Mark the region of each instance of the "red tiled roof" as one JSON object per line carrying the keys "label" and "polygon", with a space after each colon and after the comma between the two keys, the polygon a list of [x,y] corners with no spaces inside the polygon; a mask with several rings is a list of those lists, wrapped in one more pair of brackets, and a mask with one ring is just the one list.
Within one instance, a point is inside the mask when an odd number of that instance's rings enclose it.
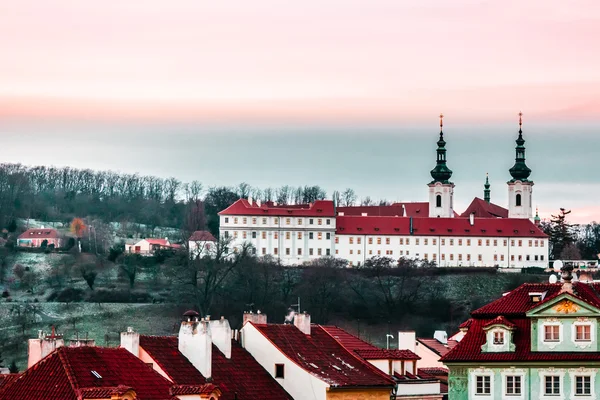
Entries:
{"label": "red tiled roof", "polygon": [[490,327],[498,325],[502,325],[507,327],[513,329],[517,326],[516,325],[509,321],[503,316],[499,316],[492,320],[483,327],[484,329],[485,330]]}
{"label": "red tiled roof", "polygon": [[146,238],[148,239],[143,239],[145,240],[152,245],[169,246],[169,243],[167,239],[162,239]]}
{"label": "red tiled roof", "polygon": [[[253,357],[235,341],[232,341],[232,354],[229,360],[213,344],[212,353],[213,357],[212,372],[212,382],[217,385],[222,393],[221,400],[233,400],[237,395],[237,400],[252,400],[256,399],[273,400],[289,400],[291,397]],[[178,349],[178,338],[174,336],[161,337],[140,335],[140,345],[171,379],[178,385],[202,384],[207,381],[200,373]]]}
{"label": "red tiled roof", "polygon": [[[534,284],[526,283],[495,301],[473,312],[470,326],[463,339],[456,345],[454,349],[441,358],[441,362],[477,362],[481,361],[494,362],[557,361],[600,361],[600,353],[596,352],[531,352],[531,320],[525,316],[527,312],[545,304],[561,295],[562,283],[548,283]],[[515,327],[513,334],[514,352],[492,353],[483,353],[480,347],[486,343],[485,328],[499,321],[508,322]],[[595,283],[591,284],[577,282],[572,284],[574,293],[568,293],[567,296],[572,296],[585,302],[596,308],[600,308],[599,284]],[[530,297],[531,292],[545,294],[541,302],[533,302]],[[509,322],[506,317],[510,318]]]}
{"label": "red tiled roof", "polygon": [[469,318],[469,319],[459,325],[459,329],[468,329],[470,326],[472,322],[472,318]]}
{"label": "red tiled roof", "polygon": [[212,384],[206,384],[201,386],[195,385],[176,385],[172,387],[170,392],[172,396],[187,395],[194,395],[209,394],[214,392],[218,390],[216,386]]}
{"label": "red tiled roof", "polygon": [[289,205],[275,206],[271,203],[264,203],[259,206],[254,201],[251,205],[246,199],[239,199],[229,207],[219,213],[219,215],[253,215],[276,216],[294,216],[335,217],[334,203],[330,200],[318,200],[311,204],[299,205]]}
{"label": "red tiled roof", "polygon": [[366,360],[386,359],[403,360],[417,360],[421,359],[418,355],[409,350],[399,350],[393,349],[391,350],[381,349],[355,336],[336,326],[321,326],[321,328],[327,332],[331,336],[344,347],[348,350],[354,352],[362,358]]}
{"label": "red tiled roof", "polygon": [[436,339],[422,338],[418,338],[417,341],[431,350],[437,354],[437,355],[442,356],[449,352],[449,351],[456,346],[457,342],[453,340],[448,340],[448,344],[446,345],[442,343]]}
{"label": "red tiled roof", "polygon": [[424,374],[434,376],[448,376],[449,372],[449,370],[445,368],[439,367],[427,367],[425,368],[418,368],[418,373],[419,375]]}
{"label": "red tiled roof", "polygon": [[473,199],[473,200],[466,210],[459,216],[464,217],[470,217],[470,214],[474,213],[476,218],[508,218],[509,213],[507,209],[492,203],[487,203],[486,201],[477,197]]}
{"label": "red tiled roof", "polygon": [[216,239],[210,232],[206,231],[195,231],[191,236],[188,241],[201,242],[209,241],[212,242],[216,242]]}
{"label": "red tiled roof", "polygon": [[113,387],[96,387],[79,389],[77,392],[84,399],[102,399],[111,398],[112,395],[122,395],[129,391],[134,389],[130,387],[123,385]]}
{"label": "red tiled roof", "polygon": [[19,235],[18,239],[49,238],[55,239],[60,237],[57,230],[51,228],[37,229],[33,228],[27,230],[20,235]]}
{"label": "red tiled roof", "polygon": [[0,390],[1,390],[3,386],[7,386],[20,377],[20,373],[14,373],[9,374],[0,374]]}
{"label": "red tiled roof", "polygon": [[395,384],[388,376],[344,347],[320,325],[311,325],[311,335],[306,335],[293,325],[271,324],[252,324],[283,353],[290,359],[306,371],[333,386],[340,387],[359,387],[363,386],[384,387],[391,387]]}
{"label": "red tiled roof", "polygon": [[[83,347],[73,348],[61,347],[26,371],[11,384],[0,388],[0,398],[15,400],[31,400],[46,399],[77,400],[79,391],[97,387],[106,390],[124,386],[133,388],[139,400],[164,400],[172,398],[169,393],[171,383],[125,349],[117,348]],[[97,377],[92,371],[96,372],[101,378]]]}
{"label": "red tiled roof", "polygon": [[[369,216],[396,216],[400,217],[404,216],[409,217],[429,217],[429,202],[408,202],[406,203],[397,203],[387,206],[359,206],[337,207],[338,216],[341,212],[345,216],[361,216],[366,213]],[[404,211],[406,211],[406,215],[404,215]]]}
{"label": "red tiled roof", "polygon": [[339,216],[336,219],[336,234],[341,235],[411,235],[411,220],[413,230],[412,235],[419,236],[460,236],[483,237],[519,237],[542,238],[548,237],[537,226],[527,219],[495,219],[485,218],[475,219],[474,226],[470,225],[469,219],[463,218],[416,218],[392,217],[377,217]]}
{"label": "red tiled roof", "polygon": [[401,382],[426,382],[439,381],[439,379],[433,376],[427,374],[419,375],[421,374],[415,375],[408,372],[407,373],[406,371],[404,375],[402,375],[396,372],[394,374],[394,378]]}

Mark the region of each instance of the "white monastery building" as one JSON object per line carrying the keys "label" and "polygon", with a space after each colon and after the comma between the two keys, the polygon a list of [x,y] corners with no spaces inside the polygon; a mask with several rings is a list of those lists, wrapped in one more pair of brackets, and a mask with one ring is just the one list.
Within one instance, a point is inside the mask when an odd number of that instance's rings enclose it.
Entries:
{"label": "white monastery building", "polygon": [[[371,257],[381,257],[419,259],[430,261],[441,267],[464,266],[519,268],[536,266],[548,268],[548,238],[539,227],[539,216],[532,211],[532,193],[533,183],[529,178],[531,171],[525,163],[525,150],[520,113],[515,165],[509,170],[511,178],[508,182],[509,202],[508,209],[491,203],[490,186],[487,177],[484,187],[484,199],[475,198],[464,213],[458,215],[453,206],[454,184],[450,180],[452,172],[447,165],[444,132],[440,130],[435,168],[431,172],[432,180],[428,185],[429,202],[400,203],[384,206],[337,207],[332,200],[320,200],[304,205],[280,205],[272,202],[262,203],[242,198],[220,213],[220,238],[231,238],[231,246],[238,247],[246,243],[251,244],[255,255],[273,257],[285,265],[295,265],[330,256],[347,260],[350,266],[360,266]],[[440,129],[444,125],[440,117]]]}

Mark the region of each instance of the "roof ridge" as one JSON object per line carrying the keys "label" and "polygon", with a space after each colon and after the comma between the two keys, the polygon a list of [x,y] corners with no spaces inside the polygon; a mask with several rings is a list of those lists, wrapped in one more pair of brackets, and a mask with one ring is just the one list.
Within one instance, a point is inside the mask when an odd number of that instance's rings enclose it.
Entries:
{"label": "roof ridge", "polygon": [[[57,354],[60,360],[68,380],[71,386],[74,393],[78,390],[78,384],[76,380],[71,366],[66,355],[67,350],[62,350],[68,348],[62,347],[57,349],[53,353]],[[53,355],[51,354],[46,357],[47,358]]]}

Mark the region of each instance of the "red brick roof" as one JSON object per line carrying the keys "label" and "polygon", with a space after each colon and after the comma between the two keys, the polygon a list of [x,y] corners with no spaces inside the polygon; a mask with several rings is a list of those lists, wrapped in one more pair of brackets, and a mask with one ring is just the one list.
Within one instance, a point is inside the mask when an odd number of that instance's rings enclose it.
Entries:
{"label": "red brick roof", "polygon": [[41,229],[32,228],[27,230],[20,235],[19,235],[18,239],[48,239],[50,238],[55,239],[60,237],[57,230],[51,228],[47,228]]}
{"label": "red brick roof", "polygon": [[394,383],[391,378],[343,346],[320,325],[311,325],[311,335],[306,335],[293,325],[271,324],[252,324],[286,356],[306,371],[333,386],[346,388],[370,386],[375,387],[393,387]]}
{"label": "red brick roof", "polygon": [[200,242],[204,242],[208,241],[212,242],[216,242],[216,239],[210,232],[206,231],[195,231],[193,233],[189,239],[189,241]]}
{"label": "red brick roof", "polygon": [[361,216],[365,213],[369,216],[396,216],[403,217],[406,209],[406,217],[429,217],[429,202],[408,202],[406,203],[397,203],[387,206],[361,206],[337,207],[338,216],[340,212],[345,216]]}
{"label": "red brick roof", "polygon": [[448,376],[449,372],[450,371],[446,368],[438,367],[428,367],[424,368],[418,368],[418,374],[424,374],[434,376]]}
{"label": "red brick roof", "polygon": [[[227,359],[214,344],[212,350],[213,359],[212,370],[212,382],[217,385],[222,393],[221,400],[233,400],[237,396],[237,400],[252,400],[256,399],[273,400],[289,400],[291,397],[253,357],[235,341],[232,341],[232,352],[231,359]],[[200,373],[178,349],[178,338],[174,336],[161,337],[140,335],[140,345],[170,378],[173,382],[179,385],[201,384],[207,381]]]}
{"label": "red brick roof", "polygon": [[250,215],[273,216],[294,216],[335,217],[334,203],[330,200],[318,200],[311,204],[299,205],[289,205],[275,206],[271,203],[264,203],[259,206],[254,201],[251,205],[246,199],[239,199],[229,207],[219,213],[219,215]]}
{"label": "red brick roof", "polygon": [[176,385],[172,387],[170,393],[175,396],[184,395],[193,395],[210,394],[219,390],[216,386],[212,384],[206,384],[201,386],[195,385]]}
{"label": "red brick roof", "polygon": [[[560,291],[562,287],[561,283],[549,284],[551,283],[531,284],[526,283],[495,301],[473,312],[470,325],[464,337],[452,350],[442,357],[441,362],[511,362],[544,361],[556,362],[565,361],[600,361],[600,353],[596,352],[531,352],[531,320],[525,316],[527,312],[548,302],[561,295]],[[498,322],[498,317],[503,321],[509,321],[515,328],[512,333],[515,352],[491,353],[483,353],[481,348],[486,342],[485,328],[491,324]],[[596,308],[600,308],[600,287],[598,283],[588,284],[577,282],[573,284],[574,294],[568,294],[587,303]],[[533,302],[530,297],[530,292],[543,293],[543,298],[541,302]]]}
{"label": "red brick roof", "polygon": [[[527,219],[504,219],[476,218],[473,226],[470,225],[469,219],[463,218],[412,218],[413,236],[459,236],[482,237],[515,237],[544,238],[548,237],[533,223]],[[411,218],[397,217],[379,217],[337,216],[336,221],[336,234],[343,235],[411,235]]]}
{"label": "red brick roof", "polygon": [[172,384],[139,359],[124,349],[120,348],[82,347],[75,348],[61,347],[26,371],[11,384],[4,386],[0,389],[0,398],[15,400],[31,400],[48,399],[77,400],[82,391],[94,390],[95,395],[104,395],[109,392],[125,387],[134,389],[139,400],[164,400],[171,399],[170,390]]}
{"label": "red brick roof", "polygon": [[102,399],[111,398],[112,395],[123,395],[129,391],[134,389],[128,386],[121,385],[114,387],[100,387],[86,388],[80,389],[76,392],[84,399]]}
{"label": "red brick roof", "polygon": [[509,321],[503,316],[499,316],[483,326],[484,330],[485,330],[490,327],[500,325],[513,329],[517,326],[516,325]]}
{"label": "red brick roof", "polygon": [[20,373],[16,373],[12,374],[0,374],[0,390],[1,390],[3,386],[7,386],[13,382],[15,380],[21,375]]}
{"label": "red brick roof", "polygon": [[359,338],[336,326],[320,326],[324,330],[343,346],[348,350],[355,353],[365,360],[389,359],[398,360],[417,360],[421,359],[418,355],[409,350],[381,349]]}
{"label": "red brick roof", "polygon": [[431,338],[418,338],[417,341],[421,344],[425,346],[437,354],[437,355],[442,356],[449,352],[453,348],[459,343],[453,340],[448,340],[448,344],[444,344],[436,339]]}
{"label": "red brick roof", "polygon": [[169,243],[167,239],[163,239],[147,238],[148,239],[143,239],[145,240],[152,245],[169,246]]}
{"label": "red brick roof", "polygon": [[464,217],[470,217],[470,214],[474,213],[476,218],[508,218],[509,213],[507,209],[492,203],[487,203],[486,201],[476,197],[473,200],[466,210],[459,216]]}

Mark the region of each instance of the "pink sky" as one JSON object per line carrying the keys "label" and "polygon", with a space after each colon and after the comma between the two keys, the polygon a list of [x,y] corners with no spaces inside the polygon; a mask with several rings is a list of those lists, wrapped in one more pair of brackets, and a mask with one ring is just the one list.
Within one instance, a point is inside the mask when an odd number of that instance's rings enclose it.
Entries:
{"label": "pink sky", "polygon": [[600,111],[600,54],[597,50],[600,33],[600,2],[596,0],[561,1],[389,0],[309,0],[285,3],[280,0],[226,1],[181,0],[106,1],[56,0],[21,0],[0,2],[0,116],[51,116],[69,119],[87,117],[110,119],[135,118],[219,120],[239,120],[382,121],[425,118],[442,111],[463,119],[504,119],[522,109],[528,116],[561,119],[577,118],[594,119]]}

